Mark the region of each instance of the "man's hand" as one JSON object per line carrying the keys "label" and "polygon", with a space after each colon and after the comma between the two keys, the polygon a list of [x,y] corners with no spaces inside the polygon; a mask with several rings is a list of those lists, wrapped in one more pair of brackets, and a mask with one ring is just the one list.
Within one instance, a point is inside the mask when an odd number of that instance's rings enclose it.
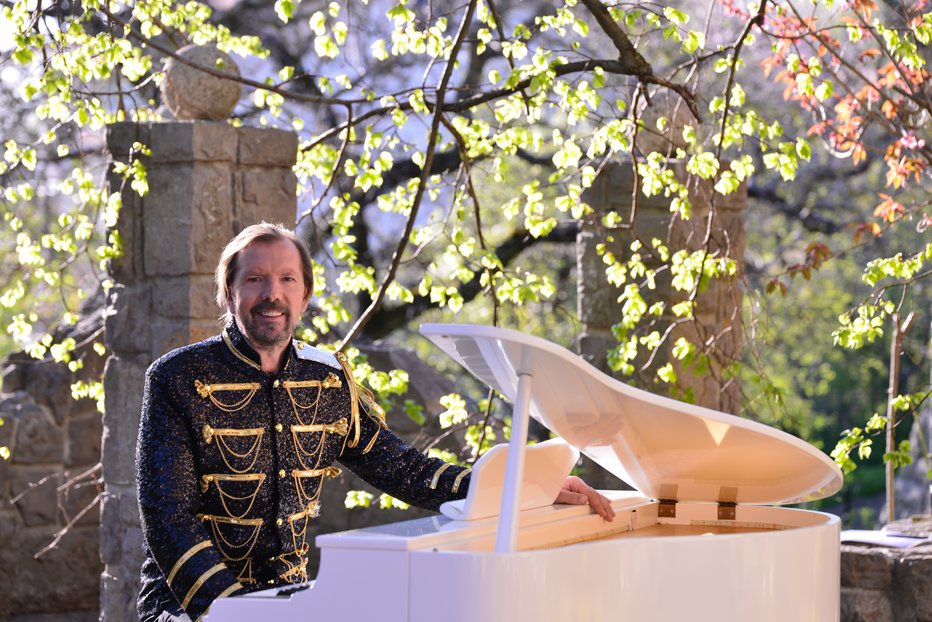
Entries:
{"label": "man's hand", "polygon": [[574,476],[570,476],[565,481],[561,490],[554,503],[585,505],[589,504],[595,512],[605,520],[610,522],[614,519],[615,513],[611,506],[610,500],[585,483],[581,478]]}

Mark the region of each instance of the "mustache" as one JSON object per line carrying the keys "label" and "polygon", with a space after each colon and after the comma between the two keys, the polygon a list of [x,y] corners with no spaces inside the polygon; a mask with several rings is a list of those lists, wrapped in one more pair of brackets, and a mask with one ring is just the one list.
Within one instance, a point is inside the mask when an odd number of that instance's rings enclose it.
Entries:
{"label": "mustache", "polygon": [[289,315],[289,310],[286,305],[280,303],[270,302],[261,302],[251,308],[250,311],[253,314],[267,312],[280,312],[286,315]]}

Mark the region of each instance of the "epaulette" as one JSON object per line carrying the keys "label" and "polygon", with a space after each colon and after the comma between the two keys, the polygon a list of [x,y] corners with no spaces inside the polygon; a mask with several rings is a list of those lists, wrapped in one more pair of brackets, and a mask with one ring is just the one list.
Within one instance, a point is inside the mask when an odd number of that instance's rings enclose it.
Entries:
{"label": "epaulette", "polygon": [[293,340],[293,344],[298,358],[302,360],[314,361],[331,367],[338,370],[342,368],[339,362],[334,354],[316,348],[298,340]]}

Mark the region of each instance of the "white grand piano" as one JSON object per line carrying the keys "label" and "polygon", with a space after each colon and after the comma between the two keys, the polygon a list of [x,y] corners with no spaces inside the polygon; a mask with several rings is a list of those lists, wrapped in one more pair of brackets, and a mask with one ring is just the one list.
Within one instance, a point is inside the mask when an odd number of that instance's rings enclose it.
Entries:
{"label": "white grand piano", "polygon": [[[511,440],[477,460],[466,500],[444,504],[441,515],[317,537],[322,559],[317,579],[303,589],[272,590],[217,600],[204,620],[214,622],[327,618],[335,614],[349,620],[481,622],[498,620],[583,621],[833,622],[839,619],[839,519],[829,514],[769,506],[812,500],[833,494],[841,487],[842,475],[830,459],[803,441],[762,424],[647,393],[610,378],[570,352],[547,341],[513,331],[482,326],[434,324],[422,326],[421,332],[485,383],[514,403]],[[638,491],[607,491],[617,515],[612,523],[604,521],[586,506],[553,505],[554,498],[581,451]],[[554,433],[556,439],[526,448],[529,414]]]}

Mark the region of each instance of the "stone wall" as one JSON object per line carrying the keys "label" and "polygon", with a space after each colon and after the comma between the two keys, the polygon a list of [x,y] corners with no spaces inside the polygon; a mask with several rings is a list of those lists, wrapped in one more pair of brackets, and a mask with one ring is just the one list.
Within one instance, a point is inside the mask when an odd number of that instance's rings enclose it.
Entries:
{"label": "stone wall", "polygon": [[[99,555],[97,496],[102,488],[98,482],[102,423],[94,399],[72,400],[70,385],[76,380],[98,377],[104,362],[87,345],[75,351],[74,358],[85,362],[84,368],[76,374],[49,360],[39,361],[22,354],[11,357],[4,365],[0,410],[4,423],[0,428],[0,445],[8,445],[13,453],[9,460],[0,461],[0,620],[12,614],[57,613],[84,609],[95,610],[98,605],[99,577],[102,567]],[[99,331],[102,322],[99,305],[95,314],[85,315],[80,322],[59,336],[70,337],[81,343]],[[53,548],[35,558],[68,524],[72,525]]]}
{"label": "stone wall", "polygon": [[[926,543],[906,549],[900,549],[849,544],[843,544],[841,548],[841,622],[932,622],[932,539]],[[919,536],[932,537],[932,518],[925,516],[900,520],[887,527],[895,532],[912,533]]]}

